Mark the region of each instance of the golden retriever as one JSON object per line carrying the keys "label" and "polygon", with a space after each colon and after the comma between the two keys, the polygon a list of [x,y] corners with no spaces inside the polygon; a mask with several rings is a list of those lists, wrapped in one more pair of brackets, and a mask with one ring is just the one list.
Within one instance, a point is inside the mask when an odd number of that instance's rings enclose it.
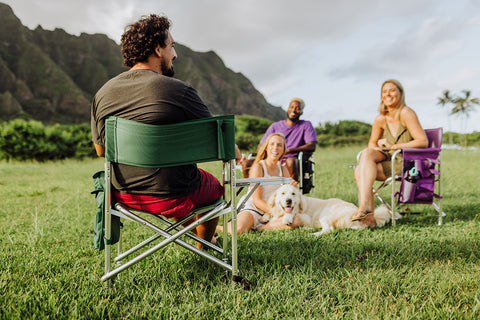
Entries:
{"label": "golden retriever", "polygon": [[[369,221],[370,224],[363,220],[357,221],[351,221],[351,217],[357,212],[358,208],[354,204],[335,198],[323,200],[311,197],[303,196],[299,190],[291,185],[286,184],[282,186],[273,193],[267,202],[272,209],[272,216],[265,214],[262,218],[262,222],[266,222],[271,219],[277,219],[281,217],[284,224],[289,225],[293,222],[295,215],[298,215],[305,227],[318,228],[322,228],[322,231],[315,233],[316,237],[325,234],[337,229],[349,228],[359,230],[366,229],[374,221]],[[373,215],[376,227],[382,227],[391,220],[391,214],[385,206],[381,206],[375,210]]]}

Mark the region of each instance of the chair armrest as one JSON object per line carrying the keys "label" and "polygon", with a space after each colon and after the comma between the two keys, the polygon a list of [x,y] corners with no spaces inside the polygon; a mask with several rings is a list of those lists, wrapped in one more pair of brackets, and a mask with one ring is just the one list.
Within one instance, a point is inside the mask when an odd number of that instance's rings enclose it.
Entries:
{"label": "chair armrest", "polygon": [[360,157],[363,150],[362,150],[358,152],[356,158],[357,163],[359,163]]}
{"label": "chair armrest", "polygon": [[312,157],[314,152],[302,151],[301,150],[298,154],[298,158],[300,161],[303,160],[307,160]]}
{"label": "chair armrest", "polygon": [[423,154],[430,152],[440,152],[441,150],[441,148],[403,148],[405,149],[401,149],[405,152],[412,153],[412,152],[416,153]]}
{"label": "chair armrest", "polygon": [[257,178],[250,178],[236,179],[236,186],[239,187],[246,187],[256,185],[268,185],[283,184],[290,183],[291,179],[291,177],[261,177]]}

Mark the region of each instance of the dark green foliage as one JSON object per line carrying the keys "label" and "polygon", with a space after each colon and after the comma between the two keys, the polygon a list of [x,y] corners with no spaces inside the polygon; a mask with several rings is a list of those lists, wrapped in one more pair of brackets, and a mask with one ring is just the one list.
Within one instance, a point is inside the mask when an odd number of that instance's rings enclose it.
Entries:
{"label": "dark green foliage", "polygon": [[342,120],[336,123],[327,122],[315,129],[317,134],[318,144],[320,147],[335,146],[342,146],[359,144],[366,145],[369,139],[371,131],[371,125],[358,121],[346,120]]}
{"label": "dark green foliage", "polygon": [[[38,161],[73,158],[97,157],[91,139],[90,125],[86,123],[75,125],[60,125],[46,126],[39,122],[31,120],[16,119],[8,122],[0,123],[0,159],[30,160],[34,159]],[[352,145],[367,146],[370,132],[370,125],[356,121],[341,121],[335,125],[328,122],[316,128],[318,142],[317,147],[343,146]],[[255,152],[260,141],[271,122],[273,121],[255,116],[243,115],[236,117],[236,143],[242,151],[249,153]],[[473,146],[480,146],[480,132],[474,132],[467,135],[468,145]],[[448,143],[447,139],[451,133],[453,143],[460,144],[463,134],[446,132],[443,143]],[[36,101],[40,104],[46,102]]]}
{"label": "dark green foliage", "polygon": [[13,159],[18,160],[29,160],[33,159],[39,161],[53,160],[71,158],[76,158],[91,157],[95,155],[93,145],[90,138],[90,128],[87,124],[79,125],[57,125],[46,127],[40,122],[32,120],[28,121],[20,119],[16,119],[11,121],[3,123],[0,127],[0,157],[9,160]]}
{"label": "dark green foliage", "polygon": [[480,132],[475,131],[475,132],[468,134],[464,134],[452,132],[445,132],[444,135],[443,143],[446,144],[452,144],[462,146],[480,146]]}
{"label": "dark green foliage", "polygon": [[318,141],[317,145],[320,147],[339,146],[358,145],[362,145],[366,146],[370,137],[366,135],[344,136],[338,136],[334,134],[322,134],[317,136]]}
{"label": "dark green foliage", "polygon": [[342,120],[336,123],[327,122],[315,128],[317,134],[330,134],[342,136],[346,136],[365,135],[369,136],[371,131],[371,125],[363,122],[352,120]]}
{"label": "dark green foliage", "polygon": [[249,152],[255,152],[258,145],[265,132],[272,122],[270,120],[253,116],[244,115],[242,116],[238,116],[235,118],[236,134],[236,142],[238,146],[241,150],[245,150]]}

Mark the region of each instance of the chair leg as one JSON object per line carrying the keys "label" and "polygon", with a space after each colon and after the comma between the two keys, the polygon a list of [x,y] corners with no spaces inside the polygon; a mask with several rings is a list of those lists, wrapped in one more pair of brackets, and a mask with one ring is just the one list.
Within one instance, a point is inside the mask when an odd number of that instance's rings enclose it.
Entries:
{"label": "chair leg", "polygon": [[395,193],[395,179],[393,178],[391,183],[392,187],[391,192],[391,219],[393,228],[395,225],[396,227],[396,222],[395,218],[396,214],[396,210]]}
{"label": "chair leg", "polygon": [[[145,221],[145,225],[159,233],[166,238],[165,240],[153,247],[147,250],[125,263],[115,269],[108,272],[102,277],[102,281],[106,281],[116,275],[150,255],[174,241],[183,247],[200,255],[230,271],[233,273],[233,267],[221,260],[205,252],[194,247],[178,238],[188,232],[199,224],[207,220],[216,214],[216,211],[212,211],[212,213],[205,215],[187,227],[178,232],[173,235]],[[129,213],[133,216],[135,215]]]}
{"label": "chair leg", "polygon": [[437,204],[433,202],[432,205],[437,212],[438,212],[439,216],[438,220],[438,224],[440,227],[443,223],[443,218],[446,217],[446,213],[442,211],[442,208],[441,201],[440,199],[438,206]]}
{"label": "chair leg", "polygon": [[[228,231],[227,233],[228,227],[228,220],[226,216],[224,215],[222,221],[223,219],[223,231],[224,229],[223,236],[223,242],[222,246],[223,254],[223,260],[225,263],[229,263],[230,259],[227,248],[228,248],[228,240],[229,242],[228,235]],[[226,269],[226,271],[228,275],[228,271]]]}
{"label": "chair leg", "polygon": [[390,213],[392,212],[392,209],[390,204],[384,199],[380,195],[377,190],[373,189],[373,193],[377,198],[378,199],[382,202],[382,204],[386,206]]}
{"label": "chair leg", "polygon": [[[235,183],[236,181],[236,173],[234,169],[235,164],[235,160],[229,160],[227,167],[228,167],[229,171],[228,175],[230,183],[229,187],[230,195],[230,199],[231,217],[230,221],[231,225],[231,259],[232,261],[231,265],[232,269],[232,277],[239,276],[238,261],[238,245],[237,222],[237,216],[238,210],[236,198],[236,191],[237,187]],[[228,233],[227,228],[225,223],[224,228],[224,234]],[[253,192],[252,190],[249,191]]]}

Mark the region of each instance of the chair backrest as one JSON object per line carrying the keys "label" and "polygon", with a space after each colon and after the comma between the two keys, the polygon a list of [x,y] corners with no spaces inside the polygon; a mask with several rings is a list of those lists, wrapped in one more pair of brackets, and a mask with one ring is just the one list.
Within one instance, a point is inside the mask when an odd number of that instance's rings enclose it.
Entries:
{"label": "chair backrest", "polygon": [[436,128],[432,129],[425,129],[425,132],[427,136],[428,140],[428,147],[431,148],[441,148],[443,139],[443,128]]}
{"label": "chair backrest", "polygon": [[230,160],[235,159],[235,138],[234,115],[228,115],[192,120],[179,123],[163,125],[155,125],[114,117],[107,118],[105,125],[105,160],[113,162],[136,166],[155,168],[175,166],[221,160]]}

